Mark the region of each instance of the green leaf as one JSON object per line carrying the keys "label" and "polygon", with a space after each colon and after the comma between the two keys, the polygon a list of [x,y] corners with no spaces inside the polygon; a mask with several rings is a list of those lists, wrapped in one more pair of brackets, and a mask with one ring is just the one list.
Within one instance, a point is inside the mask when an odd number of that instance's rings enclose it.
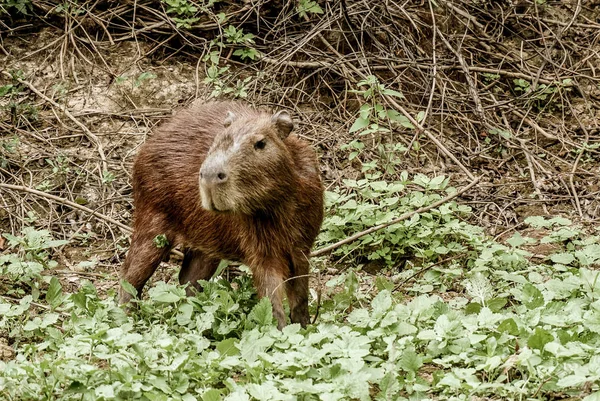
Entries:
{"label": "green leaf", "polygon": [[373,300],[371,304],[373,311],[373,319],[381,319],[386,312],[391,308],[392,304],[392,300],[390,291],[384,290],[379,293]]}
{"label": "green leaf", "polygon": [[535,228],[541,228],[548,227],[552,225],[553,224],[544,218],[545,217],[539,216],[530,216],[525,219],[524,222]]}
{"label": "green leaf", "polygon": [[149,289],[148,294],[151,299],[156,302],[171,303],[176,303],[186,297],[185,292],[182,288],[178,288],[172,285],[168,285],[163,282],[159,282],[156,286]]}
{"label": "green leaf", "polygon": [[506,241],[508,244],[515,248],[520,246],[526,243],[527,242],[518,231],[513,236]]}
{"label": "green leaf", "polygon": [[95,395],[99,398],[108,400],[116,398],[115,397],[114,390],[112,386],[110,385],[99,385],[95,390]]}
{"label": "green leaf", "polygon": [[119,280],[120,284],[123,290],[124,291],[128,294],[134,297],[138,296],[137,295],[137,289],[130,284],[130,283],[125,280]]}
{"label": "green leaf", "polygon": [[565,265],[569,265],[570,264],[575,260],[575,256],[571,253],[559,253],[557,254],[553,254],[551,257],[552,262],[561,264]]}
{"label": "green leaf", "polygon": [[222,400],[222,396],[219,390],[215,389],[211,389],[203,393],[201,397],[202,401],[220,401]]}
{"label": "green leaf", "polygon": [[505,332],[511,335],[515,336],[519,334],[519,330],[517,325],[514,319],[512,318],[508,318],[510,319],[506,319],[501,323],[499,324],[497,329],[500,333],[504,333]]}
{"label": "green leaf", "polygon": [[492,312],[497,313],[501,311],[507,303],[507,299],[505,298],[495,298],[490,300],[486,301],[486,305]]}
{"label": "green leaf", "polygon": [[62,287],[59,281],[56,277],[52,277],[50,281],[48,289],[46,295],[46,299],[48,303],[53,307],[51,308],[56,308],[62,301]]}
{"label": "green leaf", "polygon": [[157,248],[164,248],[169,246],[170,244],[165,234],[160,234],[156,236],[155,236],[153,240],[153,242]]}
{"label": "green leaf", "polygon": [[407,372],[416,373],[423,364],[423,358],[413,350],[409,349],[404,351],[400,359],[398,366]]}
{"label": "green leaf", "polygon": [[368,118],[358,117],[352,126],[349,131],[351,133],[358,131],[367,127],[370,123],[370,119]]}
{"label": "green leaf", "polygon": [[273,325],[273,318],[272,305],[268,297],[263,297],[255,306],[249,314],[248,316],[249,320],[254,322],[261,326]]}
{"label": "green leaf", "polygon": [[541,328],[537,327],[535,330],[534,334],[530,336],[527,342],[528,346],[535,349],[542,350],[546,344],[554,340],[554,336],[547,331]]}
{"label": "green leaf", "polygon": [[556,382],[556,386],[563,388],[578,387],[585,383],[589,380],[586,375],[578,374],[572,374],[574,375],[569,375],[561,378]]}
{"label": "green leaf", "polygon": [[526,307],[530,309],[534,309],[540,307],[544,305],[544,298],[541,292],[538,288],[531,284],[528,283],[524,285],[522,292],[522,296],[521,301]]}
{"label": "green leaf", "polygon": [[445,175],[441,175],[433,178],[429,181],[428,188],[433,189],[440,189],[440,187],[443,183],[446,178]]}
{"label": "green leaf", "polygon": [[399,98],[404,98],[404,95],[400,92],[390,89],[384,89],[382,92],[382,94]]}
{"label": "green leaf", "polygon": [[582,401],[600,401],[600,391],[597,391],[585,397]]}
{"label": "green leaf", "polygon": [[465,312],[467,315],[472,314],[479,314],[481,310],[482,306],[482,305],[476,302],[472,302],[468,304],[465,309]]}
{"label": "green leaf", "polygon": [[0,97],[2,97],[9,93],[13,87],[13,85],[9,84],[8,85],[0,86]]}

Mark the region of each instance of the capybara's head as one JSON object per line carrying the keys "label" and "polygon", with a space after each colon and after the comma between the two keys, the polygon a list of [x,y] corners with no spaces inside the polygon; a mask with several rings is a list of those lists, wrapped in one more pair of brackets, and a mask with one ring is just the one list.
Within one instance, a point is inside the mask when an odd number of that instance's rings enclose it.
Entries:
{"label": "capybara's head", "polygon": [[229,111],[223,121],[223,130],[217,134],[200,169],[200,195],[203,208],[210,211],[241,213],[250,215],[260,210],[267,210],[283,200],[288,196],[290,176],[292,167],[292,160],[289,150],[283,141],[293,129],[293,123],[289,114],[283,110],[271,115],[263,113],[242,114]]}

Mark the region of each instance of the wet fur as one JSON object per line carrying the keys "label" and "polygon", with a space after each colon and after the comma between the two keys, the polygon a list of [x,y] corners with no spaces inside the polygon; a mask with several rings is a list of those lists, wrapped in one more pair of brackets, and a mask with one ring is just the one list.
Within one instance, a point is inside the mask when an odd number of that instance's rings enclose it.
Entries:
{"label": "wet fur", "polygon": [[[240,261],[251,268],[259,297],[269,296],[280,328],[286,324],[281,300],[285,291],[290,305],[291,321],[306,325],[308,321],[308,292],[309,254],[323,219],[323,192],[314,151],[305,143],[292,134],[283,140],[275,138],[279,133],[277,125],[268,123],[272,115],[256,111],[242,104],[233,102],[215,102],[193,106],[179,113],[156,130],[154,134],[141,148],[135,161],[133,170],[134,216],[134,230],[130,249],[120,275],[141,293],[146,282],[173,246],[181,244],[186,251],[179,277],[182,283],[189,282],[195,285],[197,280],[211,278],[221,259]],[[208,211],[203,208],[200,200],[199,171],[211,148],[217,149],[223,140],[224,123],[228,110],[236,114],[239,125],[232,124],[229,133],[245,129],[251,124],[260,124],[259,133],[278,145],[276,157],[254,160],[243,152],[250,152],[247,148],[232,157],[228,167],[234,175],[251,178],[236,180],[236,187],[230,189],[231,200],[241,207],[236,212],[222,213]],[[159,234],[166,235],[170,246],[157,249],[152,240]],[[131,297],[121,290],[121,302],[127,302]],[[257,170],[252,164],[261,163]]]}

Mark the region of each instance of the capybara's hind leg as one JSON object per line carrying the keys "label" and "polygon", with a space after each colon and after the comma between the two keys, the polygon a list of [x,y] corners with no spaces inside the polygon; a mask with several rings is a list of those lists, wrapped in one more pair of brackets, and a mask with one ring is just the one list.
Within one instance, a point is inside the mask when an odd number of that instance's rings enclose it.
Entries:
{"label": "capybara's hind leg", "polygon": [[[157,234],[146,232],[139,232],[136,230],[132,237],[131,245],[121,272],[121,279],[130,283],[137,291],[139,297],[145,284],[158,267],[161,261],[165,259],[171,248],[171,244],[161,247],[153,242]],[[121,286],[119,299],[122,304],[126,303],[133,297],[125,291]]]}
{"label": "capybara's hind leg", "polygon": [[188,296],[193,295],[193,289],[201,290],[197,280],[206,280],[210,279],[217,269],[219,264],[220,260],[215,258],[210,257],[198,250],[188,249],[185,254],[181,269],[179,273],[179,280],[180,284],[190,283],[186,290]]}
{"label": "capybara's hind leg", "polygon": [[300,323],[302,327],[306,327],[309,322],[308,300],[309,280],[309,264],[307,256],[309,251],[305,253],[300,252],[292,258],[294,276],[289,279],[286,283],[286,290],[290,311],[291,323]]}

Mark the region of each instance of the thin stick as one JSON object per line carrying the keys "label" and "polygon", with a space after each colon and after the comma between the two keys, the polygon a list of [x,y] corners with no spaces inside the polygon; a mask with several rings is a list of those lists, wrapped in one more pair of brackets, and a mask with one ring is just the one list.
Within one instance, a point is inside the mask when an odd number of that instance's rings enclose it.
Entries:
{"label": "thin stick", "polygon": [[68,206],[72,208],[77,209],[89,213],[98,218],[106,221],[113,224],[130,233],[133,231],[130,227],[113,219],[110,217],[84,206],[60,197],[41,191],[31,188],[23,186],[0,183],[0,188],[4,188],[31,193],[36,195],[42,197],[53,200],[57,202]]}
{"label": "thin stick", "polygon": [[320,256],[328,253],[341,246],[352,242],[364,236],[392,225],[408,219],[417,214],[422,213],[437,207],[447,202],[464,193],[474,186],[480,181],[480,177],[478,177],[460,190],[432,204],[404,214],[397,218],[389,222],[375,226],[346,238],[333,244],[320,249],[312,253],[311,252],[311,257]]}
{"label": "thin stick", "polygon": [[[102,144],[99,138],[94,134],[82,123],[78,120],[64,107],[38,90],[34,85],[29,82],[13,76],[3,70],[2,73],[9,78],[17,80],[20,83],[28,87],[33,92],[41,98],[60,110],[80,128],[84,131],[85,134],[96,146],[102,162],[102,170],[104,171],[108,171],[108,166]],[[100,177],[102,177],[102,171],[100,173]]]}
{"label": "thin stick", "polygon": [[[47,198],[68,206],[91,214],[97,218],[115,225],[129,233],[133,232],[132,228],[108,216],[76,203],[60,197],[28,187],[8,184],[0,183],[0,188],[4,188],[31,193],[41,197]],[[181,252],[172,248],[171,253],[180,257],[184,256],[182,252]]]}

